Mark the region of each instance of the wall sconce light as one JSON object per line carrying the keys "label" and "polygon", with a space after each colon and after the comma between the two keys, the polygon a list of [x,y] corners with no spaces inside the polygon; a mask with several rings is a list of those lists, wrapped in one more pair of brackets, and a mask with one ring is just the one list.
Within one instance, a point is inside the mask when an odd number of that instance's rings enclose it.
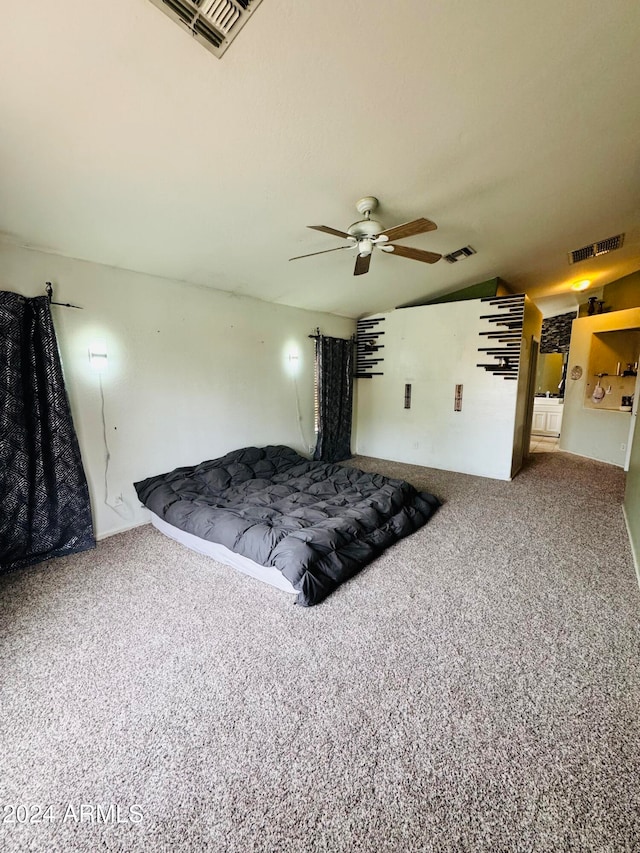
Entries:
{"label": "wall sconce light", "polygon": [[297,352],[293,351],[288,354],[288,358],[289,372],[294,378],[299,370],[299,356]]}
{"label": "wall sconce light", "polygon": [[104,341],[96,341],[90,344],[88,352],[89,356],[89,363],[91,371],[95,373],[102,374],[107,370],[108,364],[108,360],[106,344]]}

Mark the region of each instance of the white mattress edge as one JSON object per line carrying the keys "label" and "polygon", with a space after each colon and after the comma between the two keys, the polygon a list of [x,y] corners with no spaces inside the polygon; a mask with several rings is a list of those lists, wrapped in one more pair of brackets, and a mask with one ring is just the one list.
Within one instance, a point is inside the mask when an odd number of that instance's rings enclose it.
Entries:
{"label": "white mattress edge", "polygon": [[152,525],[162,533],[188,548],[205,555],[261,581],[269,584],[283,591],[293,594],[299,594],[292,584],[274,567],[263,566],[247,558],[232,551],[219,543],[210,542],[180,529],[168,523],[152,512],[150,512]]}

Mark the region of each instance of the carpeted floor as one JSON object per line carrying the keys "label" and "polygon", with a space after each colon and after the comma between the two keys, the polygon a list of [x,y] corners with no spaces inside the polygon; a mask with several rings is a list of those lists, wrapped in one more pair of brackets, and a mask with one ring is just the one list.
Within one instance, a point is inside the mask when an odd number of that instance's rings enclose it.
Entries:
{"label": "carpeted floor", "polygon": [[103,541],[98,549],[0,578],[1,644],[0,782],[4,807],[0,838],[3,851],[275,851],[432,851],[436,853],[505,853],[512,851],[626,853],[640,849],[640,596],[621,511],[624,476],[619,469],[560,453],[534,455],[525,470],[512,484],[358,457],[353,464],[406,479],[447,501],[427,527],[398,544],[316,609],[296,608],[291,597],[182,548],[147,526]]}

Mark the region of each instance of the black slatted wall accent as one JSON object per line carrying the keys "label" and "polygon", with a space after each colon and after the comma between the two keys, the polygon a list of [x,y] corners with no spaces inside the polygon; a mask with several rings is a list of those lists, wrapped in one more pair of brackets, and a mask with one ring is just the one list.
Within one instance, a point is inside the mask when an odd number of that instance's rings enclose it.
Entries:
{"label": "black slatted wall accent", "polygon": [[476,365],[506,380],[517,380],[518,373],[524,314],[524,293],[519,295],[500,297],[487,297],[480,299],[492,313],[481,314],[480,319],[486,321],[488,328],[479,333],[487,346],[479,347],[478,351],[484,357],[491,360]]}
{"label": "black slatted wall accent", "polygon": [[379,368],[385,358],[378,353],[384,348],[384,344],[380,343],[380,338],[385,332],[377,328],[384,322],[384,318],[372,318],[357,321],[356,344],[356,361],[355,378],[370,378],[377,375],[384,375]]}

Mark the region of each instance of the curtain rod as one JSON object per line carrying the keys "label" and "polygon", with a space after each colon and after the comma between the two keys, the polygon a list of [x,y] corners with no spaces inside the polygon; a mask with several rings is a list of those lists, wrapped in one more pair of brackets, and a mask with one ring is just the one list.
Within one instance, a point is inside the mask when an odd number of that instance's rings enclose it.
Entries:
{"label": "curtain rod", "polygon": [[[313,339],[318,339],[324,337],[321,333],[318,326],[315,333],[308,335],[308,338]],[[338,338],[335,340],[350,340],[351,342],[355,342],[357,338],[357,334],[353,334],[350,338],[346,339]]]}
{"label": "curtain rod", "polygon": [[55,305],[63,307],[74,308],[74,309],[83,310],[82,306],[78,306],[70,303],[65,303],[53,301],[53,286],[51,282],[46,282],[45,285],[46,294],[50,305]]}

